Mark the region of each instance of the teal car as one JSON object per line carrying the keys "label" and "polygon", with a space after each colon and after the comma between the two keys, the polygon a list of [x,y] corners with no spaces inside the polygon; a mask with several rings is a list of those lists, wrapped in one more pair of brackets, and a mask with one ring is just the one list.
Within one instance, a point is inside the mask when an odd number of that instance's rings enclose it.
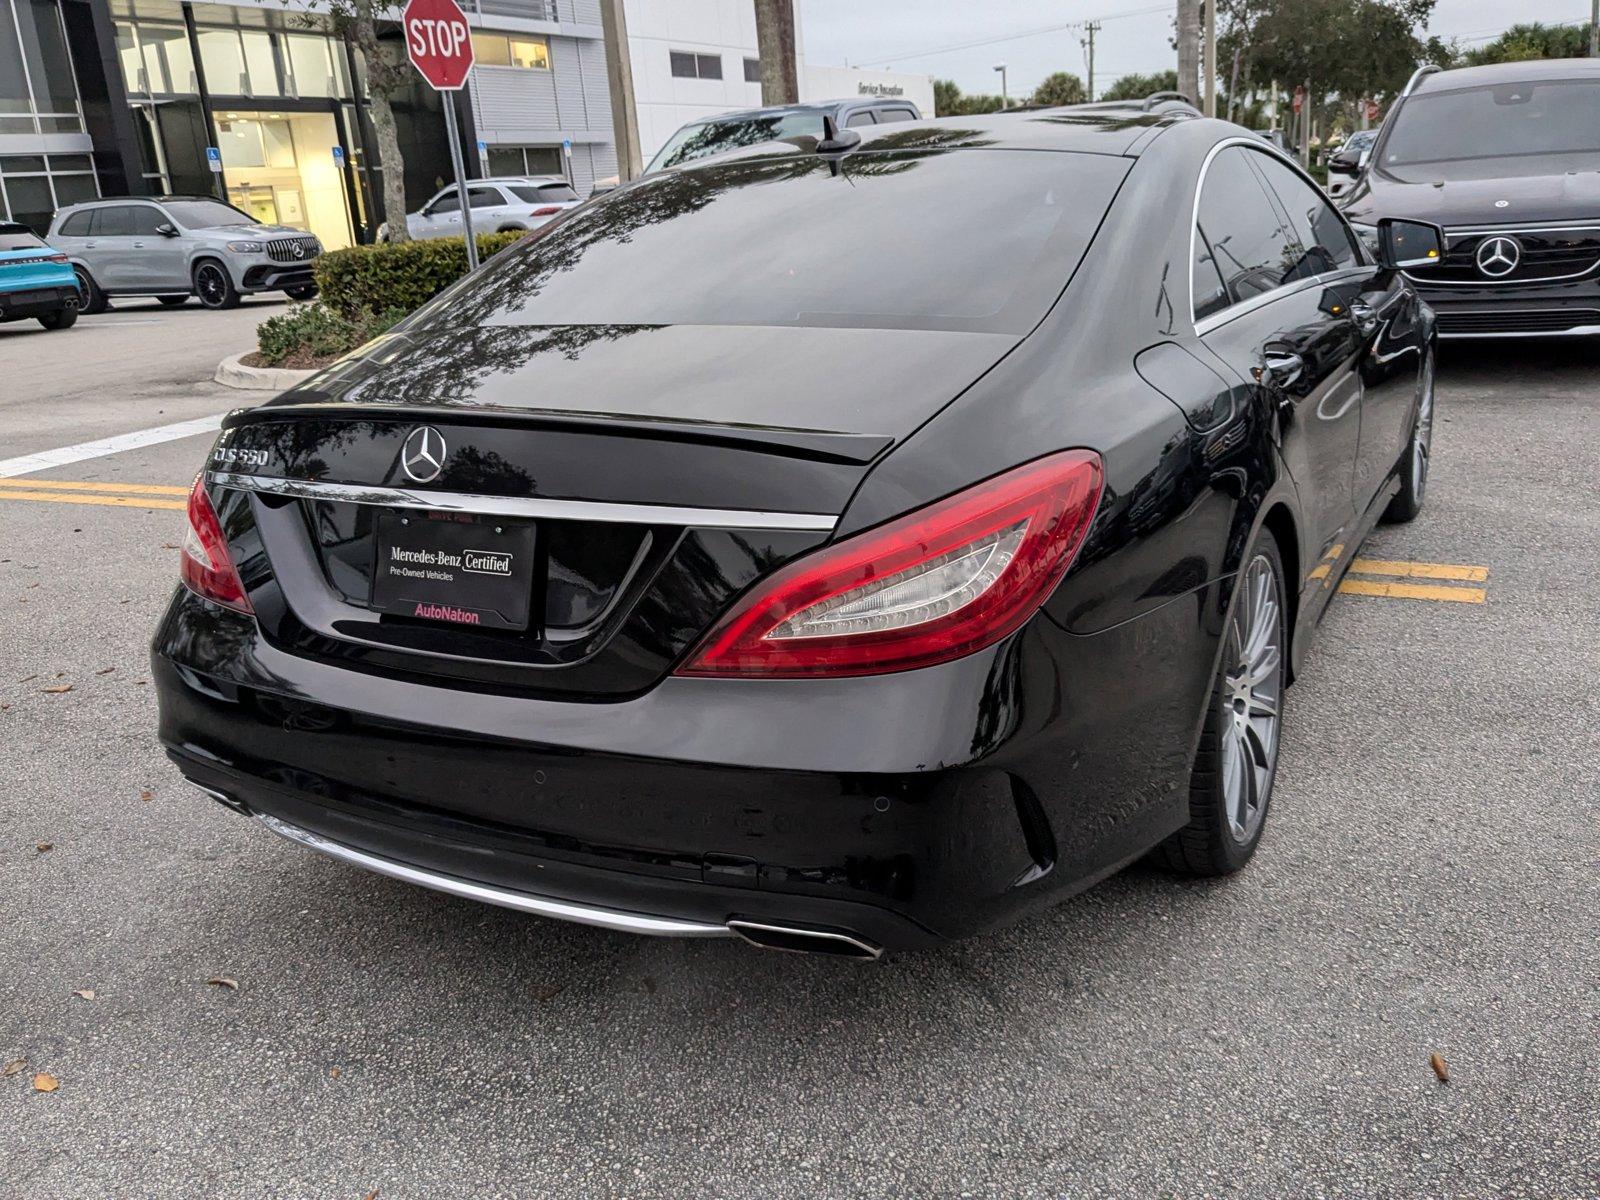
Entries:
{"label": "teal car", "polygon": [[0,322],[35,318],[48,330],[67,329],[76,323],[82,299],[75,274],[66,255],[51,247],[24,225],[0,222]]}

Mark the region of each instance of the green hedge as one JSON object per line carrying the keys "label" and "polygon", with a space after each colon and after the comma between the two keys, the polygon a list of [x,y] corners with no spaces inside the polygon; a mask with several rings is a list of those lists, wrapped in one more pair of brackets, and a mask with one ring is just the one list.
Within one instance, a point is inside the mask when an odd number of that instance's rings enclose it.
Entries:
{"label": "green hedge", "polygon": [[386,331],[406,315],[402,310],[392,310],[379,314],[344,314],[321,303],[294,304],[282,313],[263,322],[258,328],[258,346],[264,365],[275,366],[300,356],[311,356],[319,360],[340,356]]}
{"label": "green hedge", "polygon": [[[410,313],[466,273],[465,237],[455,237],[347,248],[322,254],[314,272],[323,305],[352,319],[360,314]],[[484,260],[526,236],[524,230],[477,235],[480,260]]]}

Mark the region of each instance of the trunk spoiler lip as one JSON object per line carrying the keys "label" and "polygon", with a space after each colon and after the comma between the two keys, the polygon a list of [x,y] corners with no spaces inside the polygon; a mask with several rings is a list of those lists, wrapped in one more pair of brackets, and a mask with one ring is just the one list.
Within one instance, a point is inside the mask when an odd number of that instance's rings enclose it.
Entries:
{"label": "trunk spoiler lip", "polygon": [[685,419],[492,406],[460,407],[420,404],[364,404],[342,401],[309,399],[236,410],[225,417],[221,427],[224,432],[278,421],[304,419],[391,421],[463,426],[506,426],[710,444],[814,461],[868,466],[895,444],[896,438],[889,435],[736,424]]}

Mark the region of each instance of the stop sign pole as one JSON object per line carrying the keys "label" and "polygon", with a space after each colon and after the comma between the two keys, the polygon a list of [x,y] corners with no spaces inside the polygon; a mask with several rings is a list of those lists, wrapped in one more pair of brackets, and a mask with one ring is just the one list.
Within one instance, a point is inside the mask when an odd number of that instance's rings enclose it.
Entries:
{"label": "stop sign pole", "polygon": [[[402,11],[402,23],[409,60],[426,81],[439,93],[455,93],[464,87],[474,61],[469,25],[455,0],[409,0]],[[443,95],[442,100],[448,141],[464,232],[468,270],[475,271],[479,264],[453,95]]]}

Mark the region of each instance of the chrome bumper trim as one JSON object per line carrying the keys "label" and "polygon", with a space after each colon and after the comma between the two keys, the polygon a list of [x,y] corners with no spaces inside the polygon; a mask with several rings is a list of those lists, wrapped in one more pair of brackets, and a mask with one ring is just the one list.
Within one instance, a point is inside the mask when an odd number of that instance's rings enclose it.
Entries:
{"label": "chrome bumper trim", "polygon": [[373,872],[455,896],[546,917],[618,931],[655,936],[703,938],[736,936],[726,925],[676,919],[591,906],[471,882],[376,856],[336,842],[267,814],[257,812],[252,815],[274,833],[287,840]]}
{"label": "chrome bumper trim", "polygon": [[831,531],[839,518],[824,514],[706,508],[427,491],[258,476],[213,470],[208,477],[218,486],[270,495],[380,506],[427,509],[495,516],[648,525],[652,524],[702,528]]}
{"label": "chrome bumper trim", "polygon": [[1516,331],[1500,332],[1482,332],[1450,333],[1440,332],[1437,336],[1442,340],[1478,340],[1520,338],[1553,338],[1600,335],[1600,325],[1585,325],[1557,331],[1533,332]]}

